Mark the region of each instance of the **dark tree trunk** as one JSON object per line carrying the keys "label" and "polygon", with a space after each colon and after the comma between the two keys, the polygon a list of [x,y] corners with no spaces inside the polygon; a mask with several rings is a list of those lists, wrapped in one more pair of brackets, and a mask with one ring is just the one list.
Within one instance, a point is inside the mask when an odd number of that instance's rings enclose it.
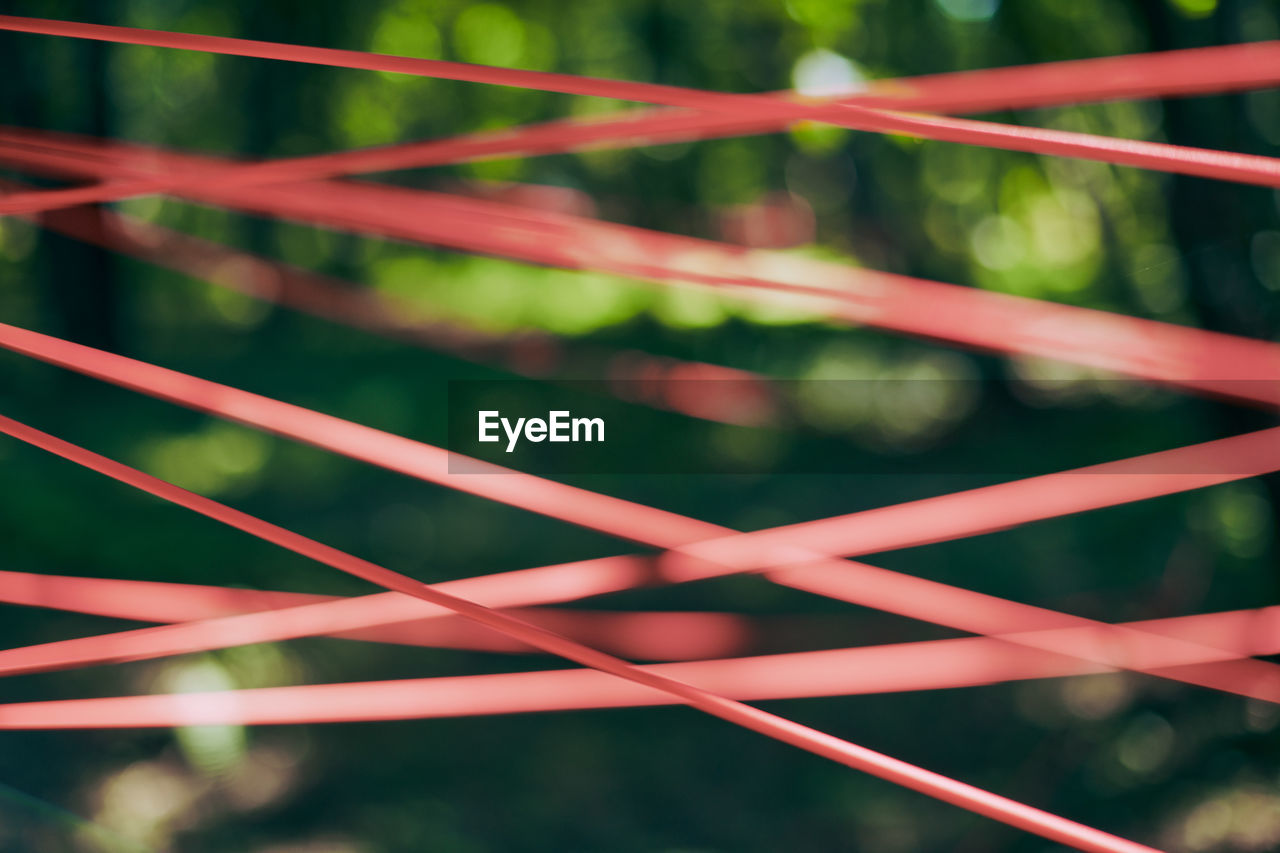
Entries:
{"label": "dark tree trunk", "polygon": [[[1259,281],[1251,266],[1250,245],[1255,232],[1278,227],[1273,190],[1176,175],[1170,177],[1170,222],[1175,240],[1186,265],[1191,307],[1204,327],[1221,332],[1274,341],[1280,334],[1280,300]],[[1164,100],[1165,125],[1171,143],[1215,149],[1274,154],[1248,123],[1245,96]],[[1143,4],[1154,51],[1242,41],[1246,34],[1237,31],[1239,2],[1224,0],[1211,20],[1191,23],[1177,18],[1164,0],[1147,0]],[[1243,406],[1223,403],[1213,408],[1222,436],[1276,425],[1274,415]],[[1280,531],[1280,476],[1273,475],[1261,478],[1273,509],[1272,528]],[[1273,579],[1273,586],[1280,590],[1280,572]]]}

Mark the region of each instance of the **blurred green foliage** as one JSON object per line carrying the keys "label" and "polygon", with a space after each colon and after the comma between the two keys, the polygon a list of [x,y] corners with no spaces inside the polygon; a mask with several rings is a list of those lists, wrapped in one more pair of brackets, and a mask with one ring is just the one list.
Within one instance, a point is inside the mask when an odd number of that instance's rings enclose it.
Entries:
{"label": "blurred green foliage", "polygon": [[[0,796],[0,850],[312,851],[504,851],[1045,850],[1041,841],[677,708],[281,729],[2,734],[0,781],[41,801]],[[816,232],[793,251],[950,282],[1275,340],[1280,326],[1280,220],[1275,192],[1094,164],[803,125],[767,136],[484,162],[377,177],[403,185],[450,189],[466,182],[525,182],[578,190],[609,220],[720,240],[726,211],[788,193],[813,210]],[[4,12],[440,58],[743,92],[1280,37],[1280,10],[1265,0],[786,0],[465,2],[461,0],[7,0]],[[793,379],[925,375],[973,381],[983,397],[1042,426],[989,435],[993,452],[1053,469],[1057,452],[1104,461],[1136,439],[1151,450],[1264,425],[1261,414],[1170,394],[1120,393],[1090,371],[1006,361],[742,304],[729,297],[368,239],[148,197],[118,207],[150,221],[334,275],[411,301],[415,311],[497,333],[545,330],[583,345],[696,359]],[[1149,679],[1116,675],[919,694],[771,703],[781,713],[908,760],[1128,836],[1182,850],[1265,850],[1280,842],[1280,717],[1272,707]],[[448,135],[627,108],[617,102],[383,74],[0,33],[0,121],[226,156],[278,157]],[[628,550],[608,538],[422,484],[3,355],[3,411],[156,474],[430,582]],[[509,375],[292,313],[5,219],[0,222],[0,317],[421,439],[441,440],[446,380]],[[1276,481],[1267,478],[876,558],[890,568],[1105,620],[1133,619],[1276,603]],[[0,443],[0,560],[6,569],[343,593],[366,591],[360,584],[7,441]],[[555,662],[313,639],[159,662],[5,679],[5,700],[505,671]],[[574,482],[726,524],[754,528],[893,503],[963,486],[955,477],[790,476],[735,477],[589,476]],[[1242,95],[1053,108],[992,117],[1020,123],[1262,154],[1280,145],[1280,94],[1271,90]],[[945,632],[771,586],[756,578],[614,595],[597,606],[839,615],[847,621],[833,645],[944,637]],[[3,640],[13,646],[128,627],[109,620],[3,607]],[[782,459],[813,451],[811,432],[723,441],[724,452]],[[892,468],[922,448],[945,457],[962,417],[919,447],[864,443],[861,451]],[[843,412],[816,401],[810,426],[840,436]],[[1074,390],[1064,400],[1024,394],[1046,375]],[[58,818],[59,808],[93,818],[97,828]]]}

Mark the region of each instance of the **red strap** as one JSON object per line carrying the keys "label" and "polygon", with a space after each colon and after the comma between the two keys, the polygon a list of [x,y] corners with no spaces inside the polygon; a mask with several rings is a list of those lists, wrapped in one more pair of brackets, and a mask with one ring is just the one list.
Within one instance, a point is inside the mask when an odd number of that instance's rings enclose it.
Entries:
{"label": "red strap", "polygon": [[912,765],[758,709],[628,663],[531,624],[451,594],[182,489],[0,415],[0,431],[157,496],[345,572],[456,613],[547,652],[673,696],[699,710],[834,761],[1034,833],[1087,850],[1114,853],[1151,853],[1152,849]]}

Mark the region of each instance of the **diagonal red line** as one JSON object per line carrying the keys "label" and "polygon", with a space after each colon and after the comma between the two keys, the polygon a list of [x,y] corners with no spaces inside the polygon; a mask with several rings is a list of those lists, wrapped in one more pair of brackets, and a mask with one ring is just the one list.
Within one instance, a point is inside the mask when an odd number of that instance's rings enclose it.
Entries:
{"label": "diagonal red line", "polygon": [[[203,201],[334,227],[573,268],[586,268],[656,281],[724,288],[750,299],[769,300],[781,292],[832,317],[999,352],[1026,354],[1088,365],[1212,394],[1275,405],[1280,404],[1280,345],[1080,308],[739,247],[485,201],[356,182],[329,182],[251,189],[241,187],[200,193]],[[6,148],[11,132],[0,131],[0,160],[55,172],[108,177],[122,170],[147,170],[138,159],[146,156],[172,168],[189,168],[210,162],[147,149],[121,158],[58,135],[38,134],[58,151]]]}
{"label": "diagonal red line", "polygon": [[834,761],[1050,839],[1091,851],[1149,852],[1153,849],[1060,817],[890,757],[761,710],[628,663],[531,624],[438,589],[185,490],[0,415],[0,431],[161,498],[355,576],[446,609],[533,646],[586,666],[672,695],[696,709]]}
{"label": "diagonal red line", "polygon": [[[950,113],[1017,108],[1109,99],[1199,94],[1280,84],[1280,63],[1275,62],[1276,41],[960,72],[871,82],[866,91],[839,103]],[[732,115],[666,109],[622,112],[611,118],[561,120],[440,140],[429,140],[271,161],[274,180],[306,180],[344,174],[414,168],[502,156],[535,156],[607,145],[654,144],[779,129],[777,121],[744,120]],[[245,173],[237,170],[235,180],[244,180]],[[260,170],[252,175],[255,179],[266,175]]]}
{"label": "diagonal red line", "polygon": [[[734,530],[472,460],[473,470],[490,472],[483,476],[447,474],[443,450],[326,415],[152,365],[0,323],[0,346],[173,402],[283,435],[414,477],[669,550],[716,538],[715,549],[725,549]],[[786,546],[775,541],[770,555],[792,567],[765,573],[771,580],[893,612],[982,633],[1021,631],[1048,627],[1091,626],[1110,633],[1110,641],[1101,649],[1049,648],[1071,655],[1102,655],[1108,664],[1117,650],[1153,643],[1182,645],[1175,641],[1111,626],[822,555],[799,541]],[[1279,428],[1147,455],[1165,464],[1182,457],[1203,462],[1220,452],[1222,461],[1239,462],[1240,471],[1138,478],[1138,486],[1099,493],[1076,489],[1070,508],[1059,501],[1051,504],[1053,512],[1083,511],[1126,501],[1243,478],[1253,471],[1280,469],[1280,451],[1272,438]],[[166,647],[189,651],[193,631],[201,642],[216,641],[216,624],[212,621],[123,633],[108,641],[101,638],[67,641],[0,653],[10,672],[32,668],[37,659],[41,668],[163,653]],[[1217,670],[1174,678],[1272,701],[1280,701],[1280,684],[1273,664],[1248,659]],[[704,578],[743,570],[741,566],[713,565],[685,554],[667,559],[667,580]],[[976,532],[989,530],[1004,511],[998,497],[1013,489],[1023,498],[1026,487],[1017,482],[969,492],[998,496],[982,501],[982,511],[968,517]],[[1083,482],[1104,482],[1112,470],[1124,486],[1134,459],[1089,468]],[[281,632],[284,622],[263,626],[261,616],[231,617],[242,639],[245,631]],[[321,603],[273,613],[322,621],[327,604]],[[1061,474],[1034,480],[1053,488]]]}
{"label": "diagonal red line", "polygon": [[[950,138],[961,140],[966,138],[970,141],[989,139],[992,131],[981,129],[975,125],[905,116],[896,117],[899,129],[906,127],[927,127],[944,134],[951,134]],[[1246,164],[1238,159],[1213,162],[1213,152],[1202,152],[1193,156],[1191,162],[1180,162],[1177,167],[1190,173],[1216,176],[1220,177],[1234,170],[1264,168],[1258,164]],[[1046,146],[1051,147],[1056,146],[1055,153],[1061,154],[1079,150],[1090,143],[1048,133],[1023,137],[1029,147],[1034,140],[1034,146],[1026,150],[1045,150]],[[1122,158],[1118,162],[1134,162],[1143,158],[1149,163],[1159,153],[1152,150],[1140,150],[1140,146],[1129,145],[1112,152],[1114,156]],[[489,614],[489,619],[496,619],[499,625],[502,620],[499,614]],[[507,625],[509,630],[520,628],[520,623],[513,620],[514,624]],[[482,610],[473,615],[480,621]],[[1273,175],[1265,177],[1267,181],[1275,180]],[[597,654],[585,649],[582,654]],[[709,711],[716,714],[715,708],[710,706]],[[1059,827],[1057,831],[1064,831]]]}
{"label": "diagonal red line", "polygon": [[[671,697],[588,670],[562,670],[504,674],[280,687],[199,693],[58,700],[0,705],[0,730],[176,726],[211,724],[286,724],[428,718],[673,704]],[[654,665],[648,669],[739,700],[770,700],[961,688],[1037,678],[1074,676],[1113,671],[1104,665],[981,637],[928,641]],[[1224,649],[1219,657],[1280,652],[1280,606],[1250,611],[1234,611],[1123,624],[1136,630],[1196,637],[1202,643]],[[1212,656],[1209,650],[1198,659],[1153,655],[1144,662],[1150,668],[1195,666]],[[1055,632],[1072,641],[1092,642],[1087,629],[1059,629]]]}
{"label": "diagonal red line", "polygon": [[[1022,127],[974,120],[911,114],[849,106],[821,109],[799,106],[791,109],[794,119],[810,119],[853,129],[1055,156],[1078,158],[1146,169],[1263,186],[1280,186],[1280,161],[1272,157],[1195,148],[1148,141],[1111,138],[1076,132]],[[14,194],[0,200],[0,215],[28,214],[51,209],[160,193],[180,193],[234,185],[251,186],[297,179],[288,176],[295,170],[287,161],[270,161],[178,176],[153,177],[126,183],[97,185]],[[419,157],[417,165],[432,165],[430,157]],[[334,174],[334,168],[312,169],[325,175]],[[774,99],[764,98],[767,103],[780,103]],[[728,95],[732,98],[754,97]]]}
{"label": "diagonal red line", "polygon": [[[227,646],[329,634],[367,640],[429,644],[449,630],[458,617],[414,598],[390,592],[350,597],[337,597],[177,584],[130,582],[109,579],[73,578],[2,572],[0,602],[61,609],[143,621],[180,623],[34,647],[20,664],[20,670],[33,671],[65,667],[68,648],[91,654],[99,664],[154,656],[157,643],[166,646],[160,654],[177,654]],[[652,578],[651,558],[615,556],[499,573],[440,583],[439,588],[494,608],[508,609],[575,600],[643,586]],[[484,630],[484,643],[503,638]]]}
{"label": "diagonal red line", "polygon": [[[1097,622],[893,573],[861,564],[833,561],[804,573],[795,569],[765,574],[770,581],[968,631],[992,633],[993,647],[1019,645],[1053,655],[1078,658],[1084,667],[1129,669],[1271,701],[1280,701],[1274,666],[1222,651],[1248,644],[1223,638],[1222,631],[1205,633],[1201,616],[1187,623],[1164,619],[1157,632]],[[344,634],[412,620],[420,627],[443,617],[447,612],[394,592],[301,604],[280,603],[276,609],[55,642],[0,651],[0,675],[151,658],[238,645],[326,634]],[[616,557],[450,581],[438,586],[498,608],[553,603],[635,587],[651,577],[641,559]],[[1186,628],[1188,636],[1179,635],[1179,625]],[[1187,664],[1206,664],[1189,670]]]}
{"label": "diagonal red line", "polygon": [[661,547],[673,546],[718,532],[721,528],[680,515],[470,459],[470,464],[485,477],[449,474],[449,458],[466,459],[443,449],[266,397],[6,324],[0,324],[0,346],[143,393],[293,438],[374,465],[491,500],[527,508],[541,514],[638,542]]}
{"label": "diagonal red line", "polygon": [[[973,111],[1029,106],[1017,96],[1019,89],[1034,89],[1033,102],[1211,93],[1280,83],[1279,41],[1246,44],[1113,57],[938,75],[888,82],[884,91],[870,94],[921,109],[937,109],[941,104]],[[716,95],[675,86],[380,54],[358,51],[37,18],[0,15],[0,29],[29,33],[388,72],[590,96],[639,101],[682,100],[677,106],[699,108]]]}
{"label": "diagonal red line", "polygon": [[[796,693],[779,692],[779,668],[768,678],[720,682],[703,686],[741,698],[784,698],[788,696],[819,695],[824,683],[840,694],[865,690],[932,689],[990,681],[1112,670],[1106,664],[1039,651],[1005,636],[895,644],[847,650],[802,653],[758,656],[743,661],[823,661],[831,665],[825,675],[808,668],[803,688],[783,679]],[[348,599],[310,594],[252,590],[182,583],[60,576],[0,571],[1,602],[143,621],[178,623]],[[1132,648],[1125,668],[1151,670],[1280,653],[1280,606],[1121,623],[1124,628],[1183,640],[1196,646],[1151,645]],[[593,628],[596,640],[617,646],[623,632],[637,634],[627,643],[635,656],[655,659],[652,632],[678,632],[682,657],[724,657],[706,650],[740,643],[748,636],[747,620],[732,614],[528,609],[519,612],[520,617],[570,636]],[[496,647],[487,639],[492,633],[458,634],[464,623],[452,618],[385,623],[363,631],[330,634],[351,639],[510,651],[527,649],[511,643]],[[554,574],[631,579],[643,574],[639,559],[630,567],[622,557],[535,570],[523,580],[516,575],[503,591],[507,601],[528,596],[533,576],[543,583]],[[1055,647],[1100,648],[1112,639],[1107,632],[1091,625],[1025,632],[1056,635]],[[475,581],[492,581],[492,576],[437,585],[493,606],[501,606],[502,599]],[[833,678],[832,669],[864,665],[862,658],[889,655],[881,675],[866,686],[867,670],[862,667],[843,681],[814,681]],[[689,673],[729,672],[745,676],[742,665],[688,668]],[[933,650],[964,649],[963,656],[932,663]],[[958,681],[951,680],[956,663],[970,664]],[[387,595],[374,595],[349,601],[389,600]],[[974,670],[985,652],[991,656],[991,662]],[[656,647],[665,651],[673,645],[664,638]],[[591,592],[584,584],[576,592]],[[1003,668],[1011,660],[1011,675]]]}
{"label": "diagonal red line", "polygon": [[[822,103],[756,94],[728,94],[631,81],[607,80],[557,73],[520,70],[229,38],[5,16],[0,16],[0,28],[25,32],[376,70],[661,104],[780,122],[810,120],[852,128],[1061,156],[1090,158],[1123,165],[1271,186],[1280,185],[1280,160],[1259,156],[992,123],[881,110],[828,100]],[[26,213],[135,195],[201,187],[212,182],[226,185],[231,179],[225,171],[177,177],[148,178],[130,186],[96,186],[22,194],[0,201],[0,214]],[[293,166],[279,162],[242,166],[237,182],[280,180]],[[1279,46],[1264,53],[1263,64],[1280,64]]]}
{"label": "diagonal red line", "polygon": [[697,562],[706,561],[706,571],[716,577],[730,564],[745,569],[767,566],[776,568],[808,562],[815,555],[857,556],[976,535],[1103,506],[1117,505],[1280,470],[1280,426],[1229,438],[1060,472],[864,511],[805,522],[683,546],[671,558],[670,575],[694,580],[704,571]]}
{"label": "diagonal red line", "polygon": [[[349,599],[336,596],[179,583],[66,576],[0,570],[0,603],[46,608],[144,622],[181,623],[330,602],[343,602],[327,613],[362,613],[374,605],[378,624],[328,632],[328,636],[361,641],[527,654],[532,649],[491,631],[475,627],[459,617],[421,618],[439,610],[396,594],[377,594]],[[728,656],[778,633],[792,634],[798,623],[716,612],[593,611],[528,607],[543,597],[548,603],[602,594],[642,584],[649,575],[650,558],[612,557],[438,584],[442,588],[491,607],[504,608],[510,600],[522,607],[512,613],[522,619],[623,656],[654,660],[677,660]],[[220,642],[233,637],[212,633],[211,638]],[[405,618],[394,622],[398,612]]]}
{"label": "diagonal red line", "polygon": [[[535,367],[526,367],[523,352],[549,351],[557,362],[569,355],[576,358],[574,365],[592,365],[598,377],[621,380],[643,377],[655,385],[654,392],[631,395],[630,402],[724,423],[755,425],[771,421],[778,413],[770,378],[750,371],[627,350],[622,351],[576,346],[569,348],[551,334],[494,335],[446,321],[417,319],[417,310],[388,294],[289,265],[111,211],[76,208],[30,217],[47,229],[225,287],[335,322],[479,363],[496,363],[513,373],[540,378],[547,373],[545,365],[535,358]],[[685,400],[661,393],[660,381],[675,380],[732,381],[735,401],[727,405],[717,398]],[[0,188],[23,185],[0,179]]]}
{"label": "diagonal red line", "polygon": [[[688,548],[693,557],[741,562],[746,549],[726,543],[757,540],[771,548],[810,548],[815,531],[852,531],[860,538],[824,540],[835,552],[864,553],[945,540],[1019,524],[1247,478],[1280,469],[1280,427],[870,511],[749,534],[734,533],[721,541],[724,527],[472,459],[420,442],[243,390],[7,324],[0,324],[0,347],[177,404],[284,436],[406,475],[642,543],[669,549]],[[776,565],[809,561],[817,550],[806,552],[765,556]],[[484,476],[449,473],[450,456]],[[967,508],[953,517],[942,518],[962,501]]]}
{"label": "diagonal red line", "polygon": [[[807,588],[855,601],[866,601],[870,589],[880,589],[892,579],[884,575],[862,592],[851,592],[850,587],[851,574],[864,574],[873,570],[868,567],[855,567],[848,564],[835,564],[843,569],[836,574],[821,573],[802,580],[796,570],[784,575],[774,575],[774,579],[786,578],[788,582],[794,584],[803,582]],[[934,589],[932,596],[926,599],[915,598],[906,608],[903,602],[911,598],[910,590],[902,589],[890,596],[880,598],[876,606],[886,606],[895,612],[908,612],[917,616],[923,611],[928,613],[932,620],[955,625],[956,613],[965,613],[964,601],[953,601],[955,593],[943,593],[943,589]],[[986,629],[982,628],[982,620],[961,620],[967,630],[989,630],[990,623]],[[1233,689],[1234,680],[1223,683],[1220,679],[1215,685]],[[943,607],[941,602],[950,602],[956,607]],[[1035,617],[1043,617],[1042,612]],[[974,621],[980,625],[975,628]]]}

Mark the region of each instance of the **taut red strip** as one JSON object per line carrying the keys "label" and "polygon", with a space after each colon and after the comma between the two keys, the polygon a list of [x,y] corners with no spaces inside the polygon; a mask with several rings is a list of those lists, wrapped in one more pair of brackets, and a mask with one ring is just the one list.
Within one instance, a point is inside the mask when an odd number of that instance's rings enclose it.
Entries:
{"label": "taut red strip", "polygon": [[345,572],[456,613],[540,649],[578,663],[672,695],[699,710],[834,761],[1006,823],[1080,849],[1110,853],[1152,853],[1149,848],[912,765],[758,709],[628,663],[531,624],[451,594],[182,489],[0,415],[0,431],[164,499]]}
{"label": "taut red strip", "polygon": [[[866,324],[993,351],[1037,356],[1093,366],[1206,393],[1280,406],[1280,346],[1272,343],[1069,306],[712,242],[486,201],[356,182],[328,182],[323,184],[201,190],[197,198],[211,203],[360,232],[501,255],[537,263],[603,271],[666,283],[684,283],[725,289],[750,299],[769,300],[783,293],[835,319]],[[140,152],[122,156],[117,147],[106,153],[57,135],[39,135],[61,151],[6,147],[4,140],[32,136],[0,131],[0,161],[64,173],[110,178],[122,168],[145,174]],[[176,165],[207,166],[207,160],[146,151]]]}
{"label": "taut red strip", "polygon": [[[75,699],[0,705],[0,729],[79,729],[233,724],[260,725],[411,719],[676,704],[668,695],[591,670],[572,670],[281,687],[200,693]],[[1074,676],[1112,671],[1106,666],[986,638],[965,638],[657,665],[645,668],[733,698],[754,701],[973,687],[1014,680]],[[1220,657],[1280,653],[1280,607],[1252,611],[1237,611],[1124,624],[1137,630],[1187,636],[1223,648]],[[1189,666],[1208,659],[1210,649],[1199,659],[1152,656],[1145,661],[1148,666]],[[1058,633],[1082,642],[1094,642],[1086,630],[1062,629]]]}
{"label": "taut red strip", "polygon": [[[271,431],[412,476],[663,548],[677,548],[704,540],[720,539],[713,548],[732,548],[730,529],[471,460],[476,469],[493,472],[483,476],[451,475],[446,472],[443,450],[261,396],[30,331],[0,324],[0,346],[170,401]],[[905,615],[924,613],[937,624],[1004,625],[1001,632],[1090,625],[1115,633],[1102,655],[1134,643],[1175,642],[933,583],[869,566],[828,558],[795,541],[788,546],[773,538],[771,555],[796,567],[767,574],[771,579]],[[1272,701],[1280,701],[1280,681],[1274,678],[1275,665],[1253,660],[1236,662],[1221,671],[1171,677]],[[105,641],[86,651],[69,641],[0,654],[14,672],[31,665],[29,658],[83,663],[119,647]],[[1182,455],[1202,462],[1221,452],[1223,460],[1235,461],[1242,448],[1254,448],[1271,430],[1165,452],[1164,461]],[[677,555],[668,561],[668,579],[682,580],[731,574],[744,568],[721,564],[718,568],[696,557]],[[1143,495],[1142,489],[1129,488],[1100,494],[1074,490],[1071,503],[1052,503],[1056,512],[1090,510]],[[1248,476],[1248,469],[1233,473],[1167,480],[1146,478],[1140,484],[1147,497]],[[188,632],[196,632],[206,642],[217,635],[209,622],[144,631],[162,634],[166,643],[188,642]],[[980,533],[999,521],[1004,508],[999,499],[986,501],[967,520]],[[1114,470],[1123,478],[1132,467],[1131,459],[1090,468],[1086,482]],[[1026,497],[1018,483],[990,488],[998,496],[1011,489]],[[166,647],[149,636],[139,641],[153,653]],[[238,626],[255,625],[258,616],[232,617]],[[333,605],[319,604],[296,609],[311,614]],[[117,644],[137,641],[128,633],[116,637]],[[920,501],[915,511],[929,512],[931,505]],[[1077,655],[1079,648],[1047,649]],[[769,569],[758,562],[750,568]]]}
{"label": "taut red strip", "polygon": [[[759,656],[672,669],[667,673],[740,700],[949,688],[1016,679],[1112,671],[1108,665],[1021,646],[1008,635]],[[315,595],[186,584],[0,572],[0,602],[145,621],[181,622],[341,599]],[[748,621],[734,614],[526,609],[515,615],[584,642],[582,634],[646,659],[724,657],[752,636]],[[1167,643],[1133,648],[1124,668],[1150,671],[1280,653],[1280,606],[1122,623],[1122,627],[1197,644],[1180,648]],[[445,646],[505,652],[528,651],[528,647],[488,631],[465,632],[466,623],[453,615],[442,619],[407,621],[332,636],[382,642]],[[627,576],[622,557],[508,574],[508,585],[495,593],[497,575],[437,585],[486,603],[511,600],[513,586],[525,597],[535,575],[544,587],[553,576],[579,569],[585,577]],[[1042,633],[1059,635],[1062,644],[1091,649],[1111,641],[1110,632],[1087,626],[1051,629]],[[551,681],[523,680],[561,708],[583,707],[581,694],[552,699]],[[604,678],[597,695],[632,695],[622,683]],[[415,604],[419,613],[431,607],[395,593],[363,597]],[[511,698],[502,707],[508,711],[545,710],[549,706],[521,707]],[[503,713],[481,702],[482,713]],[[486,696],[484,676],[473,680]]]}
{"label": "taut red strip", "polygon": [[[1060,156],[1085,157],[1111,163],[1270,186],[1280,185],[1280,161],[1271,158],[1132,140],[1120,140],[1084,134],[886,111],[841,102],[816,103],[764,95],[718,93],[640,82],[599,79],[559,73],[530,71],[230,38],[7,16],[0,16],[0,28],[25,32],[364,69],[527,88],[570,94],[606,97],[689,108],[777,122],[812,120],[861,130],[896,133],[967,144],[985,145]],[[176,179],[171,177],[149,179],[130,187],[88,187],[20,195],[0,202],[0,213],[16,214],[194,186],[230,180],[228,175],[204,173]],[[244,167],[249,181],[285,180],[292,165],[288,161]],[[1280,65],[1280,49],[1265,54]]]}

